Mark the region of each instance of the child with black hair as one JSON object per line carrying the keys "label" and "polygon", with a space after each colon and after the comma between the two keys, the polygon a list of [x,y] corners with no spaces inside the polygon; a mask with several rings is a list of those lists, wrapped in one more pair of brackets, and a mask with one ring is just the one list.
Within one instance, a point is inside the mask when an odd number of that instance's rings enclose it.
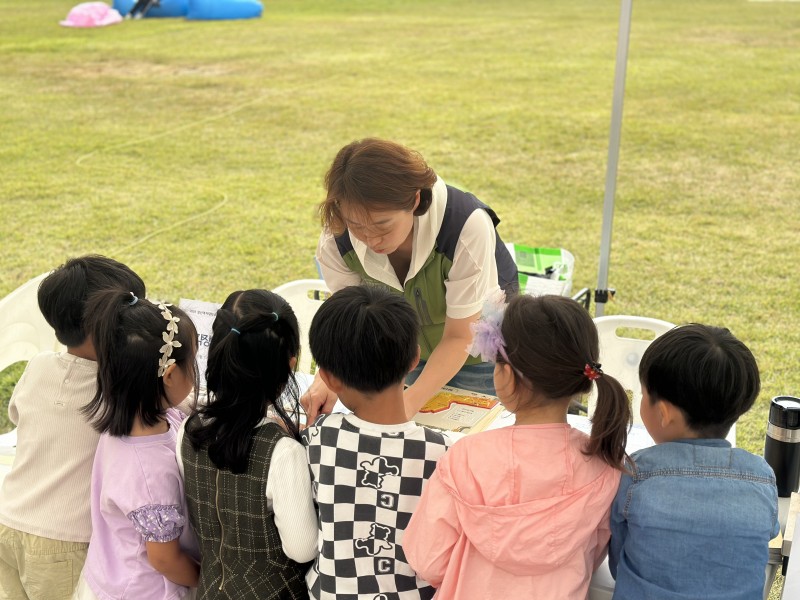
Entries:
{"label": "child with black hair", "polygon": [[673,329],[650,343],[638,367],[643,396],[640,411],[644,424],[657,445],[632,454],[631,473],[623,476],[612,510],[609,566],[616,581],[615,600],[698,598],[728,600],[750,600],[762,597],[769,542],[779,531],[777,490],[773,471],[763,458],[733,447],[724,439],[737,419],[751,408],[761,388],[757,364],[750,350],[727,329],[694,324]]}
{"label": "child with black hair", "polygon": [[86,315],[98,361],[97,392],[84,409],[100,436],[91,476],[91,502],[92,532],[87,559],[74,596],[78,600],[141,598],[151,600],[173,600],[184,597],[198,582],[198,565],[190,553],[194,546],[194,538],[188,525],[183,486],[176,460],[176,438],[183,416],[175,407],[196,388],[196,331],[190,319],[178,308],[165,303],[155,304],[131,292],[110,290],[95,293],[87,303]]}
{"label": "child with black hair", "polygon": [[436,590],[416,575],[407,562],[402,547],[404,532],[427,481],[450,443],[443,434],[419,426],[407,419],[403,397],[405,375],[416,365],[419,355],[417,340],[419,325],[416,313],[403,297],[378,286],[343,287],[324,302],[313,318],[309,336],[311,350],[325,384],[353,414],[324,414],[303,432],[313,483],[314,497],[319,509],[319,555],[306,579],[311,596],[316,599],[344,598],[355,600],[431,598]]}
{"label": "child with black hair", "polygon": [[294,375],[300,344],[297,319],[287,301],[272,292],[256,289],[231,293],[219,310],[214,322],[206,373],[209,402],[186,420],[178,435],[178,461],[184,480],[191,523],[199,538],[201,554],[198,598],[229,598],[239,600],[309,598],[303,575],[317,552],[317,520],[304,448],[300,443],[299,423],[288,415],[284,404],[290,401],[299,415],[298,388]]}
{"label": "child with black hair", "polygon": [[[593,570],[604,560],[610,532],[609,513],[622,470],[631,409],[621,384],[600,369],[598,335],[591,317],[577,302],[561,296],[514,297],[506,307],[500,298],[488,303],[475,329],[474,352],[495,363],[494,380],[499,399],[516,417],[516,425],[471,435],[457,442],[440,461],[405,532],[404,549],[410,565],[437,588],[437,597],[450,599],[529,598],[560,600],[585,600]],[[593,384],[597,386],[598,400],[590,437],[567,424],[569,403],[590,391]]]}
{"label": "child with black hair", "polygon": [[85,326],[83,314],[87,297],[101,289],[116,287],[145,296],[145,286],[141,278],[128,267],[112,259],[95,254],[70,259],[43,279],[38,290],[39,307],[45,319],[54,328],[57,340],[67,347],[64,352],[44,352],[32,358],[14,389],[9,406],[9,417],[17,427],[17,445],[14,463],[0,490],[0,597],[39,600],[59,600],[71,598],[85,560],[91,532],[89,500],[92,463],[99,437],[79,410],[92,399],[97,389],[97,369],[95,350]]}

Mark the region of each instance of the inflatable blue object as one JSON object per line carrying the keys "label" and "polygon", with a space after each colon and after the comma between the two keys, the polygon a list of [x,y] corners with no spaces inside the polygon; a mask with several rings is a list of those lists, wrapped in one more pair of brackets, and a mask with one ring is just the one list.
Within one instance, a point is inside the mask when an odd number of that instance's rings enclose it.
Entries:
{"label": "inflatable blue object", "polygon": [[263,11],[263,6],[261,2],[257,0],[188,0],[189,4],[189,9],[186,18],[192,20],[214,20],[243,19],[256,18],[261,16]]}
{"label": "inflatable blue object", "polygon": [[[146,18],[155,17],[181,17],[186,16],[189,11],[189,0],[160,0],[159,5],[151,7],[144,15]],[[128,14],[134,5],[136,0],[113,0],[113,8],[117,10],[123,17]]]}

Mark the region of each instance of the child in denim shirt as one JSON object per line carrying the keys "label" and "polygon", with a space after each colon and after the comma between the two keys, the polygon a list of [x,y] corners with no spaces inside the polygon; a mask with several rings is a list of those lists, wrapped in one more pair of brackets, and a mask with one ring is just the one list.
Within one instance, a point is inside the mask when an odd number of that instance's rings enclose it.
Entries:
{"label": "child in denim shirt", "polygon": [[643,422],[657,445],[632,454],[631,474],[623,475],[611,514],[610,570],[616,581],[614,600],[697,598],[735,600],[762,598],[769,541],[779,532],[777,494],[774,474],[763,458],[733,447],[724,439],[734,422],[752,406],[760,390],[758,367],[750,350],[726,329],[694,324],[674,329],[653,341],[644,354],[639,369],[643,397],[640,410]]}

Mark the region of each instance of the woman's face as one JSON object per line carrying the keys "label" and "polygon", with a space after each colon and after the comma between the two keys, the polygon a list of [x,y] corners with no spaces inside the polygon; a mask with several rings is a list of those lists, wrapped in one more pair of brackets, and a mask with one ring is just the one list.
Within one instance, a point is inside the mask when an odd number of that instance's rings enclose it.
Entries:
{"label": "woman's face", "polygon": [[370,250],[378,254],[392,254],[409,241],[413,234],[414,217],[413,213],[419,203],[419,192],[417,192],[417,198],[413,208],[406,210],[387,210],[375,211],[353,210],[344,203],[339,210],[349,231],[354,237],[368,246]]}

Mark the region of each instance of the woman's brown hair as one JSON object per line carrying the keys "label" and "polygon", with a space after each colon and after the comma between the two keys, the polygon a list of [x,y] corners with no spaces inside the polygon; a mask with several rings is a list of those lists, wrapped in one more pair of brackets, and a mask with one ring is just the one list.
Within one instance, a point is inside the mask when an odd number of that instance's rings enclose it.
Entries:
{"label": "woman's brown hair", "polygon": [[348,229],[339,209],[342,203],[353,205],[357,210],[372,211],[411,210],[416,200],[416,193],[420,191],[420,203],[414,211],[415,217],[426,213],[432,201],[432,187],[436,180],[436,175],[419,153],[395,142],[374,138],[353,141],[339,151],[325,177],[326,198],[318,208],[323,226],[337,235]]}
{"label": "woman's brown hair", "polygon": [[[599,347],[597,330],[590,316],[580,304],[569,298],[551,295],[538,297],[521,295],[513,298],[506,309],[502,325],[502,332],[509,362],[517,373],[518,384],[537,392],[549,400],[565,399],[590,392],[592,381],[586,374],[586,365],[592,366],[598,363]],[[625,449],[631,418],[630,404],[624,389],[617,380],[605,373],[595,380],[598,393],[597,407],[593,416],[591,435],[585,451],[586,455],[596,455],[615,468],[624,469]]]}

